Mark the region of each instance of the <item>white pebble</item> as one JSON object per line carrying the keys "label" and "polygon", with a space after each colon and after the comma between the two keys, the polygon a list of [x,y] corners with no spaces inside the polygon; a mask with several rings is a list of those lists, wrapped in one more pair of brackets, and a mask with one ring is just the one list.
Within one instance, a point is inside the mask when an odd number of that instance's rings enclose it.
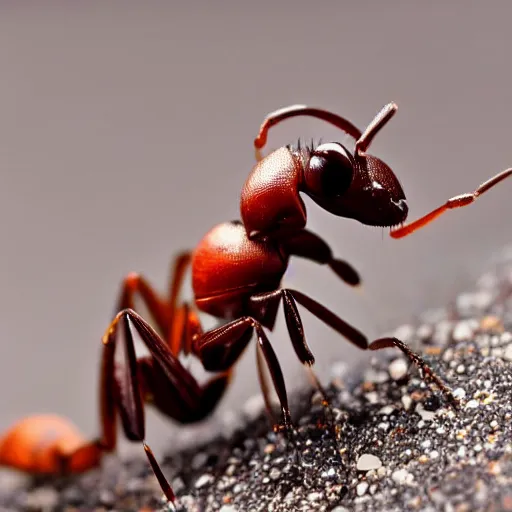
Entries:
{"label": "white pebble", "polygon": [[479,406],[479,402],[476,400],[470,400],[466,405],[465,407],[468,408],[477,408]]}
{"label": "white pebble", "polygon": [[462,388],[458,388],[453,391],[453,396],[457,399],[462,399],[466,394],[465,390]]}
{"label": "white pebble", "polygon": [[366,471],[379,469],[382,465],[381,460],[377,457],[371,454],[364,454],[359,457],[357,464],[357,471]]}
{"label": "white pebble", "polygon": [[322,497],[322,493],[318,492],[312,492],[307,495],[308,501],[317,501]]}
{"label": "white pebble", "polygon": [[421,404],[418,404],[416,408],[416,412],[420,415],[423,420],[427,421],[431,421],[435,418],[436,414],[436,412],[425,410]]}
{"label": "white pebble", "polygon": [[403,469],[399,470],[397,470],[393,472],[391,476],[393,480],[394,481],[399,484],[403,484],[407,482],[410,478],[410,476],[411,476],[407,470]]}
{"label": "white pebble", "polygon": [[466,341],[471,339],[473,335],[473,327],[469,321],[462,321],[457,323],[454,329],[452,334],[453,338],[457,341]]}
{"label": "white pebble", "polygon": [[215,478],[211,475],[207,474],[204,474],[200,477],[199,477],[195,484],[195,488],[200,488],[205,486],[213,482]]}
{"label": "white pebble", "polygon": [[408,410],[410,407],[412,403],[412,398],[408,395],[403,395],[401,398],[401,400],[405,410]]}
{"label": "white pebble", "polygon": [[399,380],[403,378],[407,375],[408,371],[408,364],[402,357],[391,362],[388,369],[391,377],[394,381]]}
{"label": "white pebble", "polygon": [[367,482],[361,482],[361,483],[357,485],[356,490],[358,496],[363,496],[366,492],[369,486]]}
{"label": "white pebble", "polygon": [[509,361],[512,361],[512,344],[508,344],[503,353],[503,358]]}

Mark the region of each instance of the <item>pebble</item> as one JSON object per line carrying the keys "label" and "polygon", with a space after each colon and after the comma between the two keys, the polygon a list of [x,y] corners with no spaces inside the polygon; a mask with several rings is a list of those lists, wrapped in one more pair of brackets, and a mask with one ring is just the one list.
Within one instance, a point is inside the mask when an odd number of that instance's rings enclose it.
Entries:
{"label": "pebble", "polygon": [[199,489],[200,488],[210,484],[213,483],[214,479],[213,475],[208,474],[204,474],[200,477],[199,477],[195,483],[195,487]]}
{"label": "pebble", "polygon": [[42,487],[31,492],[27,496],[26,501],[26,505],[29,509],[40,510],[51,510],[55,508],[58,502],[59,498],[59,494],[55,489],[48,487]]}
{"label": "pebble", "polygon": [[509,361],[512,361],[512,344],[508,344],[503,353],[503,358]]}
{"label": "pebble", "polygon": [[376,470],[378,469],[383,465],[380,459],[374,455],[370,454],[364,454],[359,457],[357,463],[357,467],[356,465],[358,471],[363,471]]}
{"label": "pebble", "polygon": [[474,322],[468,321],[462,321],[457,323],[453,331],[452,336],[454,340],[459,342],[462,341],[466,341],[471,339],[473,335],[474,331],[474,325],[473,327]]}
{"label": "pebble", "polygon": [[281,475],[281,471],[278,468],[274,467],[270,470],[269,475],[270,479],[273,480],[278,480]]}
{"label": "pebble", "polygon": [[358,496],[363,496],[366,492],[369,486],[370,485],[366,482],[362,482],[356,486],[356,492]]}
{"label": "pebble", "polygon": [[418,404],[416,408],[416,412],[421,416],[422,420],[427,421],[432,421],[436,416],[436,412],[434,411],[429,411],[425,409],[424,408],[421,404]]}
{"label": "pebble", "polygon": [[413,480],[413,475],[408,472],[408,471],[404,469],[399,469],[401,470],[397,470],[392,473],[391,477],[396,483],[400,484],[404,484],[408,482]]}
{"label": "pebble", "polygon": [[398,380],[402,379],[407,376],[408,372],[408,364],[403,358],[399,358],[392,361],[388,368],[389,373],[393,380]]}
{"label": "pebble", "polygon": [[452,393],[455,398],[460,400],[461,399],[465,397],[466,393],[464,389],[459,387],[459,388],[454,389]]}

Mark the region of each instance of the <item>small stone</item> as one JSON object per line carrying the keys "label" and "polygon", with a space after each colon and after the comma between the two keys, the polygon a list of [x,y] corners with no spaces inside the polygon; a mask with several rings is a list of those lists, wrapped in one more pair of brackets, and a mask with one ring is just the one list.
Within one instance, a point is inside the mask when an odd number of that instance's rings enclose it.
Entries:
{"label": "small stone", "polygon": [[394,481],[398,484],[404,484],[409,480],[411,475],[407,470],[403,469],[399,470],[397,470],[393,472],[391,476],[393,480]]}
{"label": "small stone", "polygon": [[439,452],[436,450],[434,450],[430,452],[430,455],[429,453],[431,459],[437,459],[439,456]]}
{"label": "small stone", "polygon": [[402,379],[407,376],[408,370],[408,364],[402,357],[391,362],[388,368],[389,373],[393,380],[398,380]]}
{"label": "small stone", "polygon": [[199,477],[195,483],[195,488],[200,488],[212,483],[213,483],[214,479],[213,475],[208,474],[204,474],[200,477]]}
{"label": "small stone", "polygon": [[460,400],[461,399],[465,397],[466,393],[464,389],[462,388],[456,388],[452,393],[455,398]]}
{"label": "small stone", "polygon": [[376,404],[379,400],[379,396],[377,392],[370,392],[365,394],[365,398],[367,399],[370,404]]}
{"label": "small stone", "polygon": [[219,512],[238,512],[238,510],[235,506],[231,505],[224,505],[220,508]]}
{"label": "small stone", "polygon": [[465,406],[467,408],[476,408],[480,405],[479,404],[478,400],[471,400],[467,402]]}
{"label": "small stone", "polygon": [[317,501],[322,498],[322,493],[318,492],[310,492],[307,497],[308,501]]}
{"label": "small stone", "polygon": [[371,454],[364,454],[359,457],[357,463],[357,467],[356,465],[358,471],[364,471],[375,470],[379,469],[382,465],[381,460],[377,457]]}
{"label": "small stone", "polygon": [[[100,502],[103,506],[111,508],[115,503],[115,494],[107,489],[102,489],[99,494],[99,498]],[[176,486],[175,488],[173,484],[173,490],[176,490]]]}
{"label": "small stone", "polygon": [[30,492],[27,496],[26,501],[26,505],[28,509],[37,510],[54,510],[57,505],[59,498],[59,494],[55,489],[48,487],[42,487]]}
{"label": "small stone", "polygon": [[467,321],[462,321],[457,323],[453,331],[452,335],[455,341],[466,341],[471,339],[473,335],[474,331],[471,322]]}
{"label": "small stone", "polygon": [[431,421],[435,418],[436,414],[436,412],[432,411],[428,411],[420,404],[418,404],[416,408],[416,412],[421,416],[422,420],[427,421]]}
{"label": "small stone", "polygon": [[362,482],[356,486],[356,492],[358,496],[363,496],[366,492],[369,486],[370,485],[366,482]]}
{"label": "small stone", "polygon": [[378,412],[378,414],[383,415],[389,415],[393,413],[395,409],[393,406],[389,405],[381,408]]}
{"label": "small stone", "polygon": [[401,400],[405,410],[409,410],[410,407],[412,403],[412,400],[410,396],[408,395],[403,395],[401,398]]}
{"label": "small stone", "polygon": [[503,353],[503,358],[509,361],[512,361],[512,344],[508,344]]}
{"label": "small stone", "polygon": [[278,480],[281,475],[281,471],[278,468],[274,467],[270,470],[269,475],[270,479],[274,480]]}

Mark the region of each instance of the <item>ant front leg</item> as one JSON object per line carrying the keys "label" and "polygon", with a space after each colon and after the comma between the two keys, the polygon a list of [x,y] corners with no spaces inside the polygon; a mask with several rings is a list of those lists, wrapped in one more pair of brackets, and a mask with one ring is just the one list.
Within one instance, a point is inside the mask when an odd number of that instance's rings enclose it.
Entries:
{"label": "ant front leg", "polygon": [[329,245],[316,234],[306,229],[303,229],[297,233],[284,239],[281,243],[288,254],[308,259],[317,263],[329,266],[334,273],[347,284],[351,286],[358,286],[361,282],[360,277],[356,270],[346,261],[335,258]]}
{"label": "ant front leg", "polygon": [[432,222],[448,210],[466,206],[474,202],[481,195],[505,179],[512,175],[512,167],[499,173],[479,186],[474,192],[459,195],[451,198],[443,205],[435,209],[426,215],[411,223],[395,229],[391,230],[390,235],[394,239],[402,238],[411,234]]}
{"label": "ant front leg", "polygon": [[[270,342],[267,337],[260,322],[256,318],[245,316],[195,337],[193,344],[193,351],[200,359],[206,371],[225,371],[232,368],[243,352],[250,341],[254,332],[256,333],[258,346],[269,370],[281,407],[283,428],[290,435],[292,424],[285,382],[279,362]],[[261,386],[267,407],[269,406],[268,388]],[[274,428],[279,430],[282,428],[274,424]],[[272,410],[268,413],[272,416]]]}

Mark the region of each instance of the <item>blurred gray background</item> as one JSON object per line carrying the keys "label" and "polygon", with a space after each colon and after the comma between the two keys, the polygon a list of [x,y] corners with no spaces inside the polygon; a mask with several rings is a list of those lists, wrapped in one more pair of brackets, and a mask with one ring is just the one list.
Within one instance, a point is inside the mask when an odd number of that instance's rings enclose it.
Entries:
{"label": "blurred gray background", "polygon": [[[286,104],[306,103],[332,109],[364,128],[384,103],[397,101],[400,112],[376,138],[371,150],[394,168],[407,194],[413,219],[456,194],[469,191],[499,170],[512,165],[511,2],[308,1],[198,2],[31,2],[3,0],[0,4],[0,347],[0,430],[25,414],[51,411],[68,416],[90,437],[98,431],[97,383],[101,336],[111,317],[121,279],[130,270],[140,271],[161,290],[165,291],[171,254],[195,245],[206,231],[218,222],[238,217],[239,192],[253,164],[252,140],[265,114]],[[453,212],[427,229],[399,242],[389,239],[386,231],[328,215],[309,201],[309,226],[328,240],[338,255],[354,263],[364,276],[364,293],[359,295],[334,279],[326,268],[295,261],[284,283],[304,290],[374,337],[409,320],[425,308],[443,304],[476,278],[492,255],[510,241],[512,182],[505,183],[465,211]],[[330,359],[367,357],[306,314],[305,327],[324,379]],[[298,118],[275,129],[270,136],[271,149],[304,138],[338,139],[341,133],[318,121]],[[244,400],[258,390],[252,348],[239,366],[238,377],[220,409],[241,408]],[[291,387],[306,381],[291,351],[281,319],[273,339]],[[177,428],[170,422],[149,413],[149,441],[155,446],[169,443]]]}

